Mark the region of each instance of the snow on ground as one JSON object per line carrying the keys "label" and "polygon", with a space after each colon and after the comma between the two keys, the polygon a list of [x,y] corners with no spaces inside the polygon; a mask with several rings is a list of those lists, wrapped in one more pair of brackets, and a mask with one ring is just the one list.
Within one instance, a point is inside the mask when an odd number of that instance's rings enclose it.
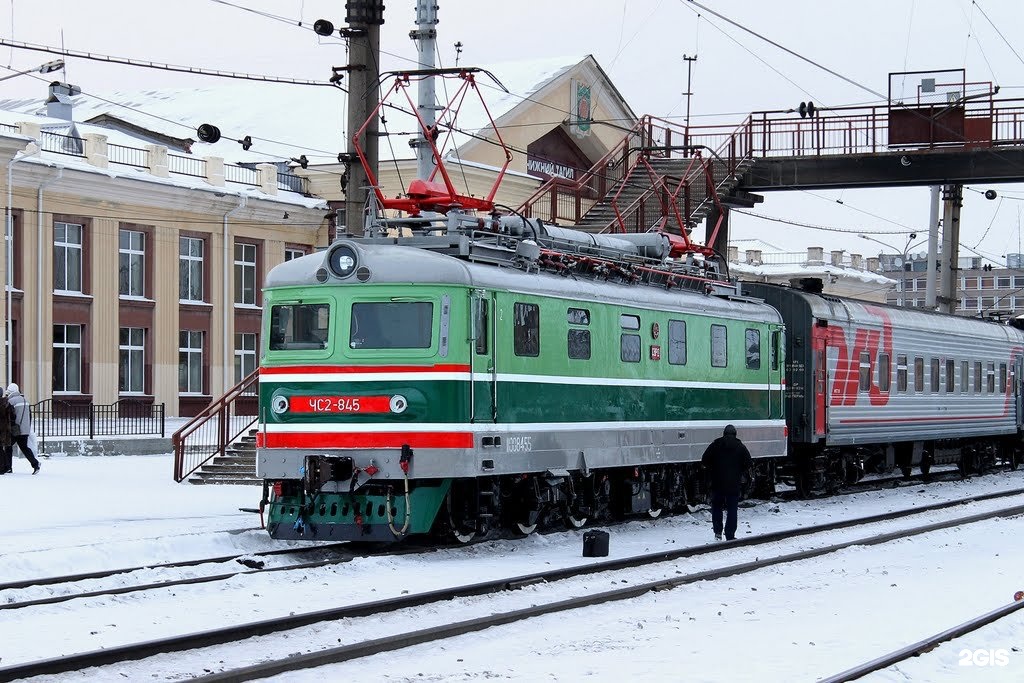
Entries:
{"label": "snow on ground", "polygon": [[[784,565],[731,579],[687,586],[638,599],[549,616],[432,645],[279,678],[287,681],[359,679],[397,681],[447,680],[624,680],[751,681],[814,680],[913,642],[1006,603],[1024,586],[1024,547],[1018,541],[1023,521],[1017,518],[939,532],[870,548],[854,548],[797,565]],[[258,516],[238,509],[257,506],[261,490],[252,486],[197,486],[173,483],[171,456],[123,457],[56,457],[43,460],[43,472],[32,477],[24,460],[15,460],[15,475],[0,477],[0,498],[7,523],[0,533],[0,582],[283,548],[258,528]],[[116,597],[77,600],[18,611],[19,620],[0,618],[0,666],[295,611],[319,609],[432,588],[594,561],[580,556],[582,532],[566,532],[423,554],[366,558],[302,573],[252,574],[227,581]],[[715,557],[684,560],[631,573],[521,590],[493,601],[471,599],[425,611],[411,622],[387,617],[309,628],[290,638],[270,637],[233,645],[235,653],[210,655],[233,666],[258,653],[291,652],[455,620],[609,587],[617,580],[644,581],[863,536],[864,530],[830,534],[828,538],[747,550],[736,548]],[[740,510],[740,536],[827,522],[1024,486],[1024,471],[954,482],[918,485],[815,501],[763,503]],[[1024,613],[921,657],[875,676],[872,680],[1024,680],[1024,632]],[[711,535],[707,510],[671,519],[630,523],[611,530],[611,558],[708,543]],[[171,680],[204,668],[202,653],[164,656],[156,671],[129,663],[120,668],[119,680]],[[958,666],[958,648],[1007,650],[1006,664]],[[0,602],[47,597],[53,588],[40,586],[0,593]],[[996,500],[978,507],[928,515],[928,520],[958,517],[1005,504]],[[104,680],[76,674],[49,680]]]}

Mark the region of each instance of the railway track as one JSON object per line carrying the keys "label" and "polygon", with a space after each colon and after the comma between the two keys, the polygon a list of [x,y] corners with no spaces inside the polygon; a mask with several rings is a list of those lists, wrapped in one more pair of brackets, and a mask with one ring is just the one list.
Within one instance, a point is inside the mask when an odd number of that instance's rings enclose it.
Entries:
{"label": "railway track", "polygon": [[[667,551],[487,581],[471,585],[443,589],[228,627],[32,662],[0,669],[0,682],[37,675],[66,673],[86,668],[142,659],[156,655],[234,643],[246,638],[265,635],[339,619],[372,616],[467,597],[498,593],[525,586],[555,582],[602,572],[623,570],[745,547],[756,547],[808,535],[890,521],[982,501],[1024,495],[1024,488],[1011,491],[982,495],[895,512],[772,533],[733,542]],[[733,576],[778,564],[812,558],[855,545],[873,545],[914,535],[1000,516],[1024,514],[1024,504],[1013,507],[844,542],[824,547],[670,578],[529,608],[349,645],[307,655],[288,656],[287,661],[269,663],[215,676],[209,680],[242,680],[347,660],[482,629],[545,614],[635,597],[651,591],[664,590],[693,582]]]}
{"label": "railway track", "polygon": [[819,683],[843,683],[856,680],[866,675],[889,667],[916,656],[929,652],[941,644],[974,631],[1008,616],[1024,608],[1024,601],[1016,601],[916,642],[834,675],[820,680]]}

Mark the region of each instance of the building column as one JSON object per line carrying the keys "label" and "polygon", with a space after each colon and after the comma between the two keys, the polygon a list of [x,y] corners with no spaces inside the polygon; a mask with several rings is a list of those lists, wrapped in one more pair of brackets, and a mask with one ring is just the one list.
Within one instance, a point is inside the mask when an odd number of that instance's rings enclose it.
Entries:
{"label": "building column", "polygon": [[154,404],[165,404],[166,415],[179,415],[178,389],[179,341],[179,239],[178,229],[173,227],[158,227],[160,238],[155,240],[153,255],[154,263],[154,308],[153,325],[146,342],[152,345],[152,380]]}
{"label": "building column", "polygon": [[91,285],[93,300],[89,330],[91,345],[91,385],[89,389],[96,404],[112,404],[119,399],[119,390],[119,221],[115,219],[96,218],[92,221],[90,238],[91,262]]}

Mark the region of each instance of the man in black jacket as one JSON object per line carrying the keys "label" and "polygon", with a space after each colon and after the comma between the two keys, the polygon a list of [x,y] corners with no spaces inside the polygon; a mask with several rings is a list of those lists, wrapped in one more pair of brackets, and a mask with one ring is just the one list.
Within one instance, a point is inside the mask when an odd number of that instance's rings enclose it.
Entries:
{"label": "man in black jacket", "polygon": [[710,482],[713,530],[717,540],[721,540],[723,531],[723,509],[727,512],[724,530],[726,540],[734,540],[737,526],[737,512],[742,476],[750,469],[752,461],[748,449],[736,436],[737,432],[735,427],[730,424],[724,428],[723,435],[712,442],[703,454],[702,465]]}

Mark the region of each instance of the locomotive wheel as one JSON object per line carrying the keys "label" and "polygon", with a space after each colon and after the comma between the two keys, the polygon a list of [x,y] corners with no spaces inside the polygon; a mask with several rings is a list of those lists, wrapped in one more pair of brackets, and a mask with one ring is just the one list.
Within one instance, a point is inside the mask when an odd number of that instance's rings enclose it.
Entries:
{"label": "locomotive wheel", "polygon": [[515,526],[519,533],[524,536],[528,536],[536,531],[538,525],[536,523],[530,524],[525,524],[521,522],[516,522]]}
{"label": "locomotive wheel", "polygon": [[652,519],[656,519],[660,517],[662,513],[663,509],[660,507],[656,509],[650,509],[647,513],[648,517]]}
{"label": "locomotive wheel", "polygon": [[563,506],[562,515],[566,528],[572,530],[580,529],[585,526],[588,520],[588,516],[579,513],[571,509],[567,504],[566,506]]}

